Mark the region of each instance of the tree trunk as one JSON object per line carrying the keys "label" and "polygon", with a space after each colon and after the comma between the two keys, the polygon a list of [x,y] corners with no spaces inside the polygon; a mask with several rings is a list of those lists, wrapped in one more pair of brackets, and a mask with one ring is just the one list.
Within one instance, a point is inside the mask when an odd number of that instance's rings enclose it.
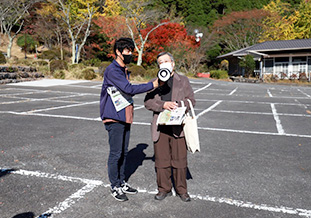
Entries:
{"label": "tree trunk", "polygon": [[139,51],[138,49],[138,54],[137,65],[140,66],[141,66],[142,62],[142,59],[143,51],[141,48]]}
{"label": "tree trunk", "polygon": [[7,58],[10,59],[11,57],[11,51],[13,44],[13,42],[14,38],[10,37],[9,38],[9,43],[7,47]]}
{"label": "tree trunk", "polygon": [[76,48],[75,50],[76,44],[74,40],[72,40],[72,64],[75,64],[76,63],[75,56]]}

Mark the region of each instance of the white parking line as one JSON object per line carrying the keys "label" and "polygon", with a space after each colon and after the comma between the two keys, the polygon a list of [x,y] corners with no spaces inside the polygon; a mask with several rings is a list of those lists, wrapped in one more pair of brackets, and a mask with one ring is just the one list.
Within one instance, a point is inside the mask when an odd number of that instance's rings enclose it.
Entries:
{"label": "white parking line", "polygon": [[[41,214],[51,214],[52,216],[55,214],[59,214],[69,208],[77,202],[85,197],[85,195],[91,192],[96,188],[100,186],[109,187],[109,184],[104,184],[102,181],[98,180],[85,179],[81,178],[52,174],[36,171],[20,170],[12,171],[9,173],[13,174],[25,176],[32,176],[41,178],[61,180],[67,182],[84,183],[86,185],[52,208],[49,209]],[[201,200],[223,204],[226,204],[242,208],[247,208],[278,213],[287,214],[291,214],[306,217],[311,217],[311,210],[296,208],[287,207],[281,206],[273,206],[265,204],[255,204],[249,201],[245,202],[240,200],[236,200],[229,198],[214,197],[207,195],[203,196],[200,194],[195,194],[189,193],[191,198]],[[139,193],[145,193],[154,195],[157,191],[149,191],[144,188],[138,188]],[[1,168],[2,171],[6,169]]]}
{"label": "white parking line", "polygon": [[231,92],[230,93],[229,95],[231,95],[235,93],[237,91],[238,87],[236,88]]}
{"label": "white parking line", "polygon": [[277,111],[274,104],[273,103],[269,104],[271,105],[271,109],[272,109],[273,116],[276,122],[276,126],[279,134],[283,134],[285,133],[283,128],[281,124],[281,122],[278,115]]}
{"label": "white parking line", "polygon": [[311,96],[304,92],[299,89],[297,89],[298,91],[305,95],[309,98],[311,98]]}
{"label": "white parking line", "polygon": [[201,88],[194,91],[194,93],[200,92],[201,91],[207,88],[213,84],[211,83],[209,83],[209,84]]}
{"label": "white parking line", "polygon": [[[211,110],[212,112],[229,113],[247,114],[264,115],[273,115],[273,113],[258,112],[242,111],[238,111],[222,110]],[[302,117],[310,117],[311,119],[311,115],[301,114],[292,114],[282,113],[278,113],[278,116],[285,116]]]}
{"label": "white parking line", "polygon": [[103,183],[102,181],[96,180],[84,179],[76,177],[71,177],[53,174],[45,173],[36,171],[20,170],[16,170],[18,171],[13,171],[10,173],[26,176],[33,176],[41,178],[53,179],[60,180],[68,182],[85,183],[83,184],[87,184],[74,193],[54,207],[49,209],[43,213],[41,214],[59,214],[70,207],[78,201],[84,198],[85,195],[90,192],[95,188],[104,184]]}
{"label": "white parking line", "polygon": [[236,133],[247,134],[263,135],[280,136],[294,137],[307,138],[311,138],[311,135],[307,135],[291,134],[285,133],[283,134],[271,132],[267,132],[253,131],[242,130],[228,129],[216,128],[202,127],[198,127],[198,129],[213,131],[228,132]]}
{"label": "white parking line", "polygon": [[92,104],[97,104],[100,102],[98,101],[92,101],[94,102],[89,102],[83,103],[73,104],[64,106],[54,107],[42,109],[33,110],[25,112],[26,113],[33,113],[45,111],[55,110],[60,109],[74,107],[82,106]]}
{"label": "white parking line", "polygon": [[[244,134],[268,135],[275,136],[299,137],[302,138],[311,138],[311,135],[290,134],[286,133],[281,134],[279,133],[269,132],[249,131],[242,130],[228,129],[217,128],[203,127],[198,127],[198,129],[205,130],[213,131],[228,132]],[[7,113],[16,115],[37,116],[48,117],[66,119],[72,119],[83,120],[101,122],[101,118],[100,117],[94,118],[71,116],[58,115],[48,114],[28,113],[22,112],[4,111],[0,111],[1,114]],[[146,125],[150,126],[151,124],[150,123],[142,122],[133,122],[134,125]]]}
{"label": "white parking line", "polygon": [[208,108],[197,115],[197,118],[210,111],[220,104],[222,101],[217,101],[217,102]]}
{"label": "white parking line", "polygon": [[270,91],[271,90],[267,89],[267,94],[268,92],[269,97],[273,97],[273,96]]}
{"label": "white parking line", "polygon": [[138,106],[134,107],[134,110],[138,110],[144,108],[144,105],[140,105],[142,106]]}
{"label": "white parking line", "polygon": [[[237,103],[241,104],[239,103],[252,104],[269,104],[270,106],[271,102],[255,101],[247,101],[231,100],[222,100],[223,102],[230,103]],[[280,105],[297,106],[301,106],[301,103],[288,103],[274,102],[275,105]],[[214,102],[218,100],[199,99],[196,99],[196,102]],[[303,104],[307,106],[311,106],[311,104]]]}

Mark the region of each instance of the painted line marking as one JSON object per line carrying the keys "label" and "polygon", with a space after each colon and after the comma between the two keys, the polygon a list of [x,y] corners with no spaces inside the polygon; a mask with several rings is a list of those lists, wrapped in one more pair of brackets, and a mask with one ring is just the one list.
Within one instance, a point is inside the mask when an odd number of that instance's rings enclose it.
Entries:
{"label": "painted line marking", "polygon": [[[237,111],[221,110],[211,110],[212,112],[227,113],[231,113],[246,114],[263,115],[273,115],[273,113],[258,112],[242,111]],[[278,113],[279,116],[285,116],[302,117],[310,117],[311,119],[311,115],[299,114],[292,114],[282,113]]]}
{"label": "painted line marking", "polygon": [[32,176],[41,178],[54,179],[69,182],[71,182],[82,183],[87,184],[74,193],[54,207],[49,209],[43,213],[41,214],[59,214],[65,210],[69,208],[78,201],[84,198],[84,196],[92,191],[97,187],[103,185],[103,182],[98,180],[82,179],[83,178],[65,176],[53,174],[45,173],[37,171],[19,170],[15,171],[11,171],[10,173],[24,176]]}
{"label": "painted line marking", "polygon": [[[271,102],[267,102],[253,101],[246,101],[230,100],[222,100],[223,102],[230,103],[237,103],[241,104],[239,103],[252,104],[269,104],[270,106]],[[299,103],[300,104],[294,103],[280,103],[276,102],[273,104],[278,105],[286,105],[293,106],[302,105]],[[196,99],[196,102],[214,102],[218,100],[199,99]],[[311,106],[311,104],[304,104],[307,106]]]}
{"label": "painted line marking", "polygon": [[[219,128],[199,127],[197,129],[214,131],[227,132],[238,133],[245,134],[243,133],[250,134],[262,135],[281,136],[295,137],[306,138],[311,138],[311,135],[307,135],[291,134],[285,133],[283,134],[271,132],[248,131],[243,130],[225,129]],[[48,117],[57,118],[74,119],[81,120],[94,121],[101,122],[101,118],[100,117],[96,118],[88,118],[84,117],[68,116],[59,115],[47,114],[25,113],[25,112],[1,111],[0,113],[5,113],[17,115],[36,116]],[[142,122],[133,122],[133,124],[138,125],[144,125],[148,126],[152,125],[150,123]]]}
{"label": "painted line marking", "polygon": [[[272,97],[274,96],[270,96],[268,97],[279,99],[308,99],[309,101],[309,98],[307,97],[303,97],[287,96],[278,96]],[[228,96],[228,94],[224,94],[220,93],[219,92],[223,92],[225,90],[218,90],[220,91],[218,92],[211,92],[205,93],[207,92],[203,93],[197,93],[197,94],[219,96]],[[258,98],[262,98],[266,96],[262,95],[255,95],[241,94],[237,94],[234,96],[241,97],[247,97]]]}
{"label": "painted line marking", "polygon": [[206,84],[203,82],[191,81],[190,79],[190,83],[193,84]]}
{"label": "painted line marking", "polygon": [[194,93],[200,92],[201,91],[207,88],[213,84],[211,83],[209,83],[209,84],[201,88],[194,91]]}
{"label": "painted line marking", "polygon": [[220,104],[222,101],[217,101],[217,102],[208,108],[197,115],[197,118],[206,113],[210,111]]}
{"label": "painted line marking", "polygon": [[297,89],[298,91],[305,95],[309,98],[311,98],[311,96],[304,92],[299,89]]}
{"label": "painted line marking", "polygon": [[44,117],[61,118],[68,119],[86,120],[89,121],[101,121],[101,119],[100,117],[94,118],[81,117],[73,116],[62,115],[46,114],[34,113],[20,112],[16,112],[12,111],[4,112],[1,111],[0,113],[7,113],[17,115],[35,116]]}
{"label": "painted line marking", "polygon": [[270,91],[271,90],[267,89],[267,94],[268,92],[269,97],[273,97],[273,96]]}
{"label": "painted line marking", "polygon": [[[45,212],[41,214],[45,214],[59,214],[69,208],[73,205],[78,201],[84,198],[85,195],[93,191],[96,187],[100,186],[109,187],[109,184],[105,184],[99,180],[83,179],[81,178],[45,173],[37,171],[19,170],[16,171],[12,171],[9,173],[13,174],[25,176],[32,176],[41,178],[54,179],[69,182],[73,182],[82,183],[86,184],[86,185],[74,193],[54,207],[49,209]],[[279,213],[288,214],[292,214],[307,217],[311,217],[311,210],[296,208],[287,207],[281,206],[273,206],[265,204],[255,204],[251,202],[245,202],[240,200],[236,200],[228,198],[214,197],[208,195],[204,196],[197,194],[193,194],[189,193],[191,198],[201,200],[213,202],[222,204],[226,204],[237,207],[254,209],[259,210]],[[144,188],[137,188],[139,193],[150,194],[154,195],[158,192],[156,190],[150,191]],[[3,167],[0,171],[4,171]],[[173,194],[176,195],[176,193]]]}
{"label": "painted line marking", "polygon": [[250,134],[263,135],[280,136],[298,137],[305,138],[311,138],[311,135],[307,135],[291,134],[285,133],[283,134],[271,132],[267,132],[253,131],[242,130],[226,129],[218,128],[202,127],[198,127],[198,129],[205,130],[215,131],[226,132],[238,133],[245,134]]}
{"label": "painted line marking", "polygon": [[55,110],[59,109],[68,108],[82,106],[86,105],[100,103],[97,101],[92,101],[94,102],[89,102],[76,104],[68,105],[64,106],[54,107],[42,109],[33,110],[25,112],[26,113],[33,113],[45,111]]}
{"label": "painted line marking", "polygon": [[285,133],[283,128],[281,124],[281,122],[276,109],[274,104],[272,102],[271,107],[273,115],[274,118],[276,122],[276,126],[279,134],[283,134]]}
{"label": "painted line marking", "polygon": [[235,93],[237,91],[238,87],[236,88],[231,92],[230,93],[229,95],[231,95]]}
{"label": "painted line marking", "polygon": [[144,105],[140,105],[142,106],[135,106],[134,110],[138,110],[144,108]]}
{"label": "painted line marking", "polygon": [[243,201],[226,198],[220,198],[208,196],[203,196],[197,195],[197,196],[189,194],[193,198],[219,203],[223,203],[234,206],[243,208],[247,208],[272,212],[282,213],[287,214],[293,214],[301,216],[310,217],[311,217],[311,210],[302,209],[296,208],[298,209],[288,207],[278,206],[280,207],[265,205],[267,204],[255,204],[251,202],[245,202]]}

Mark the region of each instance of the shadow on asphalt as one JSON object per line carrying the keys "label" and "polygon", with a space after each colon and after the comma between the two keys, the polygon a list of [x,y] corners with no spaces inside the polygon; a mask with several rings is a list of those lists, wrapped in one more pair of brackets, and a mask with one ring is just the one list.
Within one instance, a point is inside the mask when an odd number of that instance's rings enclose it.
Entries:
{"label": "shadow on asphalt", "polygon": [[150,160],[154,161],[154,157],[146,157],[146,155],[144,152],[144,151],[148,146],[148,144],[144,144],[142,143],[140,144],[139,144],[134,148],[129,151],[126,159],[125,172],[125,181],[128,181],[131,176],[132,175],[133,175],[140,165],[141,167],[142,165],[144,160]]}
{"label": "shadow on asphalt", "polygon": [[6,176],[7,175],[14,171],[17,171],[14,169],[0,169],[0,177]]}

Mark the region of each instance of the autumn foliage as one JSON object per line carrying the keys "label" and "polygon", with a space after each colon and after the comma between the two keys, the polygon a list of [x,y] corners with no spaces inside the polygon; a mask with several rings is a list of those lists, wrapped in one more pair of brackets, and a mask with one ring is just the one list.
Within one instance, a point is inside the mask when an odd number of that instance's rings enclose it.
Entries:
{"label": "autumn foliage", "polygon": [[[161,26],[151,33],[147,42],[145,46],[145,52],[143,58],[144,62],[149,63],[155,62],[157,54],[164,51],[168,51],[173,50],[177,53],[181,48],[185,54],[186,53],[191,51],[195,49],[200,44],[196,44],[195,37],[188,34],[184,25],[177,23],[168,23],[168,24]],[[142,36],[146,35],[147,32],[155,26],[149,25],[142,31]]]}
{"label": "autumn foliage", "polygon": [[[169,23],[159,27],[150,34],[146,43],[143,58],[144,63],[150,64],[156,61],[157,54],[163,51],[172,50],[178,50],[182,49],[184,53],[188,51],[192,50],[198,46],[199,44],[195,42],[195,37],[188,34],[184,25],[177,23],[173,23],[169,22]],[[125,18],[121,16],[116,16],[114,17],[100,17],[96,20],[93,20],[95,24],[100,27],[100,32],[108,37],[108,44],[112,45],[117,38],[126,36],[129,37],[128,29],[126,25]],[[144,38],[150,30],[156,26],[156,25],[147,25],[147,27],[141,30],[142,35]],[[109,56],[113,56],[113,52],[111,50]],[[165,20],[161,22],[166,22]]]}
{"label": "autumn foliage", "polygon": [[257,43],[263,30],[263,26],[262,21],[268,16],[268,12],[264,10],[258,9],[254,9],[249,11],[245,11],[233,12],[216,21],[215,22],[213,28],[216,33],[220,36],[222,43],[229,51],[236,50],[250,46]]}

